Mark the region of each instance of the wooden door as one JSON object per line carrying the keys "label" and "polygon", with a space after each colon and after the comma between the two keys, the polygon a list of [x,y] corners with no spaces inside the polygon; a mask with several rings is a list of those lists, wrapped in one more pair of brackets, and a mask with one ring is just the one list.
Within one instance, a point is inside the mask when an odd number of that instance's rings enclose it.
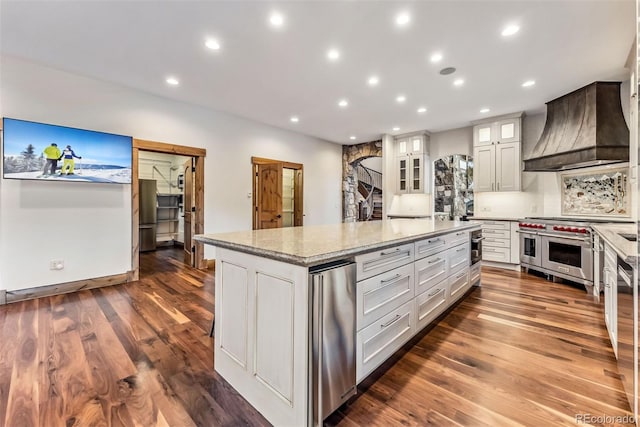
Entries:
{"label": "wooden door", "polygon": [[283,163],[270,163],[266,164],[256,164],[256,183],[255,187],[256,195],[255,199],[256,201],[255,212],[256,218],[254,222],[254,228],[259,229],[278,228],[282,227],[282,204],[283,174]]}
{"label": "wooden door", "polygon": [[194,186],[193,173],[194,175],[193,159],[190,159],[184,163],[183,168],[184,179],[183,200],[184,222],[184,263],[193,267],[195,262],[194,243],[192,239],[194,232],[193,214],[194,204],[193,190]]}

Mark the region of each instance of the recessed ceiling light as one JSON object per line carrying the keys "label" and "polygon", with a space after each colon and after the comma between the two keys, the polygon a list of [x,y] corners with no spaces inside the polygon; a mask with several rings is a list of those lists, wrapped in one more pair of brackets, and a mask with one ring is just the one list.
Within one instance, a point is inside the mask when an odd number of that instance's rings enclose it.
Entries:
{"label": "recessed ceiling light", "polygon": [[398,131],[401,129],[398,127],[393,127],[392,130],[394,131]]}
{"label": "recessed ceiling light", "polygon": [[291,122],[295,123],[299,122],[299,118],[296,116],[292,116],[290,119]]}
{"label": "recessed ceiling light", "polygon": [[480,111],[480,113],[487,113],[491,110],[488,108],[482,108]]}
{"label": "recessed ceiling light", "polygon": [[404,103],[406,100],[406,96],[402,95],[398,95],[396,98],[396,101],[399,103]]}
{"label": "recessed ceiling light", "polygon": [[536,84],[534,80],[528,80],[523,83],[522,82],[522,87],[530,87]]}
{"label": "recessed ceiling light", "polygon": [[174,86],[179,85],[179,80],[177,78],[173,77],[169,77],[166,79],[166,83],[167,83]]}
{"label": "recessed ceiling light", "polygon": [[207,39],[205,43],[205,46],[210,49],[213,50],[218,50],[222,47],[221,46],[218,40],[214,39]]}
{"label": "recessed ceiling light", "polygon": [[283,25],[284,21],[284,16],[277,12],[273,12],[270,16],[269,20],[272,26],[276,27],[280,27]]}
{"label": "recessed ceiling light", "polygon": [[520,27],[518,25],[512,24],[504,28],[501,34],[503,35],[501,36],[510,36],[515,34],[519,31]]}
{"label": "recessed ceiling light", "polygon": [[454,79],[454,83],[453,81],[454,86],[462,86],[464,83],[465,82],[464,79],[456,79],[455,81]]}
{"label": "recessed ceiling light", "polygon": [[336,49],[330,49],[327,53],[327,58],[332,61],[334,61],[338,60],[340,56],[340,52]]}
{"label": "recessed ceiling light", "polygon": [[443,59],[443,55],[440,53],[438,52],[431,55],[430,60],[432,63],[436,63],[442,60]]}
{"label": "recessed ceiling light", "polygon": [[348,138],[351,140],[355,140],[356,138],[356,136],[353,136],[353,135]]}
{"label": "recessed ceiling light", "polygon": [[409,14],[405,12],[402,12],[397,15],[395,20],[397,25],[403,27],[401,26],[405,26],[410,22],[411,18]]}
{"label": "recessed ceiling light", "polygon": [[368,83],[370,86],[374,86],[378,85],[379,81],[379,78],[376,76],[372,76],[368,79]]}
{"label": "recessed ceiling light", "polygon": [[417,112],[420,113],[424,113],[428,110],[424,107],[421,107],[417,109]]}
{"label": "recessed ceiling light", "polygon": [[348,100],[344,99],[343,99],[339,101],[338,104],[340,107],[344,108],[348,106]]}

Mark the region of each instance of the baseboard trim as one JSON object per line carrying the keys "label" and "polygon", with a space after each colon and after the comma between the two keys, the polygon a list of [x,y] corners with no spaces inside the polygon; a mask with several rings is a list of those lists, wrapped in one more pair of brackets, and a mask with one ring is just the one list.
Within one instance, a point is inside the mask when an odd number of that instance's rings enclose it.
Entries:
{"label": "baseboard trim", "polygon": [[209,259],[205,260],[207,270],[211,270],[215,271],[215,259]]}
{"label": "baseboard trim", "polygon": [[7,301],[6,297],[7,291],[5,290],[0,290],[0,305],[3,305],[7,303]]}
{"label": "baseboard trim", "polygon": [[[5,303],[9,303],[32,299],[69,293],[74,292],[126,283],[130,281],[133,272],[129,272],[120,274],[58,284],[18,290],[12,291],[7,291],[4,297]],[[2,304],[2,297],[0,294],[0,304]]]}

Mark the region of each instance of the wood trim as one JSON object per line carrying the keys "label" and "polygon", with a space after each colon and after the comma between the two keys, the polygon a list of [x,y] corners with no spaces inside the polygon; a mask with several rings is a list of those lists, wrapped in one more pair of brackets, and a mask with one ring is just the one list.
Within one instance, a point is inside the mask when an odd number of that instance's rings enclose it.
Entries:
{"label": "wood trim", "polygon": [[283,164],[283,168],[299,170],[303,169],[303,164],[277,160],[258,157],[253,157],[252,155],[251,160],[252,164],[255,165],[266,164],[281,163]]}
{"label": "wood trim", "polygon": [[216,260],[214,259],[209,259],[204,261],[206,261],[206,268],[207,270],[211,270],[215,271]]}
{"label": "wood trim", "polygon": [[126,283],[131,272],[120,274],[58,284],[38,287],[6,292],[6,303],[9,303],[26,300],[49,296],[56,295],[109,286]]}
{"label": "wood trim", "polygon": [[[204,175],[205,171],[204,166],[204,157],[195,157],[195,185],[194,204],[196,208],[195,216],[191,217],[194,223],[194,234],[204,234]],[[202,242],[195,241],[195,257],[194,266],[199,269],[206,269],[207,267],[204,257],[204,246]]]}
{"label": "wood trim", "polygon": [[128,280],[133,281],[139,280],[139,217],[139,148],[132,148],[132,178],[131,183],[132,205],[132,267],[131,274]]}
{"label": "wood trim", "polygon": [[304,211],[303,206],[303,167],[295,171],[294,201],[294,226],[303,226],[303,215]]}
{"label": "wood trim", "polygon": [[165,143],[145,140],[137,139],[133,138],[133,147],[141,150],[172,154],[195,157],[206,157],[206,149]]}
{"label": "wood trim", "polygon": [[257,228],[257,187],[256,185],[257,181],[257,172],[258,168],[256,163],[253,163],[253,156],[252,159],[252,205],[252,230],[256,230]]}

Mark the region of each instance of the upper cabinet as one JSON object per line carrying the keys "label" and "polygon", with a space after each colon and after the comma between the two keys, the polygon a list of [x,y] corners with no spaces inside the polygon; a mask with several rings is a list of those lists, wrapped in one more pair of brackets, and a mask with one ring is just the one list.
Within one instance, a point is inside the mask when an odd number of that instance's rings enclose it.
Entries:
{"label": "upper cabinet", "polygon": [[474,148],[474,191],[479,192],[504,191],[520,191],[521,187],[521,122],[522,112],[512,115],[502,116],[476,123],[473,130]]}
{"label": "upper cabinet", "polygon": [[400,136],[395,139],[396,153],[396,191],[399,193],[430,193],[430,179],[431,171],[428,150],[429,138],[429,134],[423,132],[416,134],[412,134]]}

